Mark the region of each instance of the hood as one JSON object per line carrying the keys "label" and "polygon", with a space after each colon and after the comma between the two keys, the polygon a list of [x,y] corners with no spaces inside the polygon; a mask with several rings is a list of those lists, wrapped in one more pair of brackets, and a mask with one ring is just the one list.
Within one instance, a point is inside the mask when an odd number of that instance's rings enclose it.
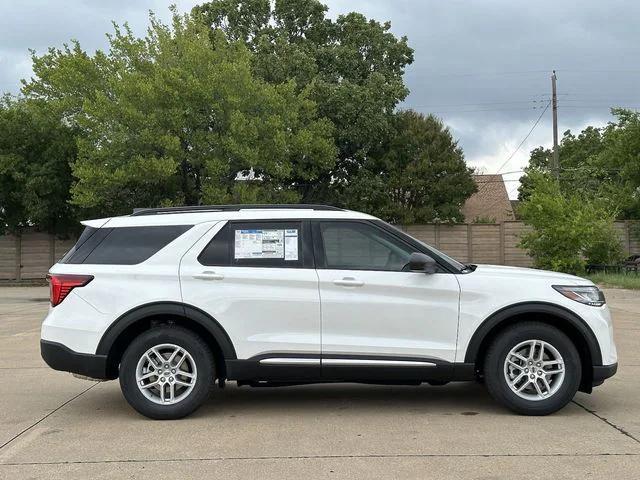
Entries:
{"label": "hood", "polygon": [[495,275],[503,278],[506,276],[513,276],[514,279],[521,279],[524,277],[535,279],[545,280],[551,283],[561,285],[593,285],[593,281],[576,276],[564,273],[528,268],[505,266],[478,264],[474,273],[490,276]]}

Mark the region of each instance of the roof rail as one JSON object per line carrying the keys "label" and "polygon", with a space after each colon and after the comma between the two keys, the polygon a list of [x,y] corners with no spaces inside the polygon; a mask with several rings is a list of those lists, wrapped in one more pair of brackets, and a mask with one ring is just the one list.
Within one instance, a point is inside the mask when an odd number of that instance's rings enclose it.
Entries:
{"label": "roof rail", "polygon": [[337,211],[344,211],[344,209],[328,205],[308,204],[239,204],[235,205],[208,205],[186,206],[167,207],[155,208],[135,208],[130,216],[141,216],[163,214],[191,213],[198,212],[211,212],[234,211],[238,211],[246,209],[299,209],[314,210]]}

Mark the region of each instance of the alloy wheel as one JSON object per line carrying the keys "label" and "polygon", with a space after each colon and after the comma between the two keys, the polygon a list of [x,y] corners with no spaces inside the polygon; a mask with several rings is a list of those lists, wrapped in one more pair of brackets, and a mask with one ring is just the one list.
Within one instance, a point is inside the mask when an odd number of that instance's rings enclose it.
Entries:
{"label": "alloy wheel", "polygon": [[175,404],[185,399],[193,390],[197,377],[197,369],[194,359],[186,349],[174,344],[160,344],[150,348],[142,355],[137,364],[136,373],[136,382],[139,389],[147,399],[157,404],[168,405]]}
{"label": "alloy wheel", "polygon": [[522,342],[511,349],[504,360],[504,373],[505,379],[511,390],[520,397],[527,400],[537,401],[549,398],[559,390],[564,380],[565,374],[565,363],[560,353],[554,346],[547,342],[535,339]]}

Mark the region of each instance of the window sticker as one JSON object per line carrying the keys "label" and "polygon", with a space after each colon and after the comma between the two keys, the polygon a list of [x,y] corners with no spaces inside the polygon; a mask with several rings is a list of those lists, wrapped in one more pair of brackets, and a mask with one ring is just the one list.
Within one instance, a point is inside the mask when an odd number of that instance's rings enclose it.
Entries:
{"label": "window sticker", "polygon": [[286,229],[285,232],[285,261],[298,261],[298,229]]}
{"label": "window sticker", "polygon": [[235,244],[234,259],[273,259],[298,260],[298,229],[292,229],[285,230],[281,229],[248,229],[248,230],[235,230]]}

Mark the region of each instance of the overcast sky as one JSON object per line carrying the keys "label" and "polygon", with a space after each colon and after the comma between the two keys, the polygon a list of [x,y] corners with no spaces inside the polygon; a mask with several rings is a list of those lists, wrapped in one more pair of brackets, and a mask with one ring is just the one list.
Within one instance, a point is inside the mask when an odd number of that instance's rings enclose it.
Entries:
{"label": "overcast sky", "polygon": [[[589,0],[524,2],[509,0],[326,0],[331,17],[354,10],[380,21],[391,21],[394,34],[407,36],[415,54],[415,61],[407,70],[405,80],[411,92],[403,106],[440,116],[451,128],[463,149],[468,163],[486,173],[518,171],[526,165],[529,151],[537,145],[551,145],[551,111],[543,111],[549,100],[551,70],[556,68],[558,79],[560,133],[569,128],[577,132],[586,125],[603,125],[610,120],[609,107],[613,105],[640,108],[640,27],[640,2],[632,0]],[[0,91],[18,92],[20,78],[28,78],[31,72],[28,48],[43,52],[50,46],[58,46],[72,38],[78,39],[89,52],[106,46],[105,32],[111,32],[111,21],[128,22],[137,33],[144,34],[150,8],[165,20],[169,18],[168,5],[174,3],[185,12],[198,1],[129,0],[89,1],[0,0]],[[504,175],[510,195],[516,197],[518,173]],[[518,151],[514,153],[542,113],[539,123]]]}

